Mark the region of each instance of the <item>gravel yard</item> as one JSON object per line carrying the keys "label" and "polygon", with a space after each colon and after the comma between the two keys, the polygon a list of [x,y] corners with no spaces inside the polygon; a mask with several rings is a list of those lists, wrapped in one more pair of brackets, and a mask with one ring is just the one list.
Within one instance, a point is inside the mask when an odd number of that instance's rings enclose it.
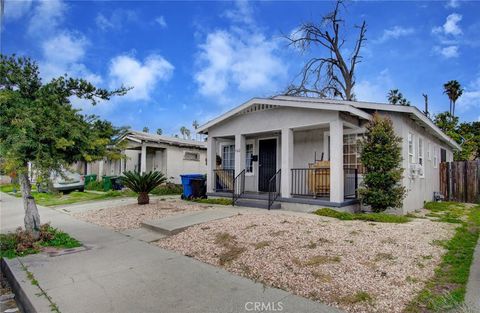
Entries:
{"label": "gravel yard", "polygon": [[231,272],[343,309],[349,312],[402,312],[405,306],[424,287],[424,282],[430,278],[444,251],[439,242],[450,239],[454,232],[454,224],[433,222],[428,219],[416,219],[406,224],[391,224],[360,221],[344,221],[312,215],[297,215],[278,213],[249,213],[194,226],[179,234],[156,242],[161,247],[174,250],[208,263],[224,267]]}
{"label": "gravel yard", "polygon": [[208,206],[188,202],[176,199],[157,199],[150,201],[150,204],[146,205],[142,205],[132,204],[97,210],[92,210],[84,212],[73,214],[73,216],[82,220],[115,230],[119,231],[122,230],[139,228],[142,222],[163,218],[168,216],[202,210],[209,208]]}

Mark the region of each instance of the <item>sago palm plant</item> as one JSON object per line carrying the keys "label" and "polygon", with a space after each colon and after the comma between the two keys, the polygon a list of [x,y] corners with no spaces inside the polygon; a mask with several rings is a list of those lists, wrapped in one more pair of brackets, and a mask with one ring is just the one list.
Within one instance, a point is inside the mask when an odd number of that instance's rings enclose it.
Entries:
{"label": "sago palm plant", "polygon": [[124,185],[130,189],[138,194],[137,200],[139,205],[148,204],[149,202],[149,197],[148,193],[152,191],[154,188],[163,183],[167,180],[164,174],[160,172],[156,171],[141,174],[137,172],[125,171],[122,177],[122,181]]}

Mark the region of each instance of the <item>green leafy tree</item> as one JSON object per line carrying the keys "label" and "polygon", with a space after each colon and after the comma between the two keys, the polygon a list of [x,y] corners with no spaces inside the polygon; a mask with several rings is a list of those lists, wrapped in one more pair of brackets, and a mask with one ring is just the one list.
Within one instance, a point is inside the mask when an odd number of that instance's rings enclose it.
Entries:
{"label": "green leafy tree", "polygon": [[450,108],[449,112],[452,117],[456,116],[455,115],[455,106],[456,102],[461,95],[463,94],[463,90],[459,82],[455,80],[451,80],[444,84],[444,93],[448,96],[450,103]]}
{"label": "green leafy tree", "polygon": [[122,181],[125,186],[129,188],[134,192],[138,193],[137,201],[139,205],[148,204],[149,202],[149,197],[148,193],[152,191],[154,188],[163,183],[167,180],[163,173],[156,171],[141,174],[136,172],[126,171],[122,177]]}
{"label": "green leafy tree", "polygon": [[455,141],[462,147],[461,151],[457,150],[454,151],[454,161],[462,161],[476,159],[480,159],[480,122],[474,122],[468,123],[466,122],[459,124],[459,118],[452,115],[448,112],[444,112],[434,116],[434,123],[446,134]]}
{"label": "green leafy tree", "polygon": [[163,134],[163,130],[160,128],[158,128],[156,132],[158,136],[159,135],[162,135]]}
{"label": "green leafy tree", "polygon": [[410,101],[408,101],[398,89],[393,89],[389,91],[387,98],[390,104],[397,105],[409,106],[411,105]]}
{"label": "green leafy tree", "polygon": [[361,147],[361,161],[364,167],[365,171],[361,188],[358,190],[363,203],[370,206],[374,212],[381,212],[389,208],[394,208],[401,207],[403,199],[405,195],[405,189],[400,183],[402,178],[403,170],[401,166],[401,143],[402,139],[395,135],[391,119],[382,117],[376,113],[366,127],[366,132],[364,138],[360,143]]}
{"label": "green leafy tree", "polygon": [[46,83],[42,82],[37,64],[29,58],[21,57],[0,55],[0,151],[6,171],[17,175],[20,183],[25,212],[25,229],[37,238],[40,225],[40,217],[33,197],[31,193],[31,183],[28,171],[29,163],[40,178],[49,178],[51,171],[58,171],[76,161],[101,159],[105,154],[110,138],[102,132],[102,125],[92,116],[86,117],[78,110],[73,108],[70,102],[71,96],[89,100],[94,105],[100,100],[108,100],[115,95],[123,95],[129,90],[123,87],[113,91],[97,88],[86,80],[70,78],[66,76],[61,76]]}
{"label": "green leafy tree", "polygon": [[146,133],[150,132],[149,131],[149,128],[148,127],[144,127],[142,131]]}

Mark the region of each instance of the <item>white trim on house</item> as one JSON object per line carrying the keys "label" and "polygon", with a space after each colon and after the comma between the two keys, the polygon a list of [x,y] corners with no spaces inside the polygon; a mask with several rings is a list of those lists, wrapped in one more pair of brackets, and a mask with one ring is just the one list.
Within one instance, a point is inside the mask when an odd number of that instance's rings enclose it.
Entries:
{"label": "white trim on house", "polygon": [[259,104],[264,104],[269,106],[284,107],[291,107],[311,109],[320,109],[324,110],[346,112],[367,120],[371,118],[371,115],[361,110],[356,108],[349,104],[343,104],[339,107],[337,103],[334,104],[330,103],[324,103],[319,108],[318,104],[314,104],[299,100],[294,97],[291,99],[276,99],[254,98],[239,106],[225,113],[201,126],[196,131],[200,133],[208,133],[208,128],[244,111],[251,106]]}
{"label": "white trim on house", "polygon": [[273,98],[254,98],[235,108],[206,123],[197,129],[198,133],[207,134],[209,128],[237,114],[240,114],[250,107],[259,104],[265,104],[268,108],[277,107],[289,107],[313,109],[328,110],[346,112],[363,119],[370,119],[371,115],[363,110],[370,110],[405,113],[409,114],[411,118],[430,130],[431,133],[441,140],[445,142],[451,147],[455,149],[461,150],[461,146],[444,133],[427,117],[415,106],[404,106],[370,102],[346,101],[342,100],[311,98],[303,97],[281,96],[277,96]]}

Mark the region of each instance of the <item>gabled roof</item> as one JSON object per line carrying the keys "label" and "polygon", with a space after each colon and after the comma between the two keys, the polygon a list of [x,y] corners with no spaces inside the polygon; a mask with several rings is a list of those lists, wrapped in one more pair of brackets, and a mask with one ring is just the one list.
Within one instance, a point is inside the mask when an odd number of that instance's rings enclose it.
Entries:
{"label": "gabled roof", "polygon": [[301,101],[302,98],[292,97],[287,97],[283,99],[276,97],[274,98],[254,98],[237,107],[236,107],[201,126],[196,130],[200,133],[206,133],[210,127],[223,121],[245,110],[251,106],[258,104],[262,104],[270,106],[302,108],[309,109],[316,109],[336,111],[346,112],[364,119],[369,120],[372,115],[349,104],[335,104],[326,102],[320,106],[316,103],[309,101]]}
{"label": "gabled roof", "polygon": [[208,133],[208,129],[213,126],[232,117],[253,105],[262,104],[274,106],[278,106],[339,111],[349,113],[363,119],[371,119],[369,112],[374,111],[398,112],[406,114],[418,123],[430,130],[433,135],[445,142],[454,149],[462,149],[458,144],[444,133],[427,117],[415,106],[404,106],[382,103],[325,99],[304,97],[282,96],[277,96],[272,98],[254,98],[239,106],[227,112],[199,127],[197,131],[201,133]]}
{"label": "gabled roof", "polygon": [[132,130],[130,130],[121,136],[119,140],[123,140],[126,139],[134,141],[141,143],[143,141],[164,144],[177,146],[182,147],[189,147],[202,149],[206,149],[206,142],[197,141],[193,140],[189,140],[172,137],[149,133]]}

